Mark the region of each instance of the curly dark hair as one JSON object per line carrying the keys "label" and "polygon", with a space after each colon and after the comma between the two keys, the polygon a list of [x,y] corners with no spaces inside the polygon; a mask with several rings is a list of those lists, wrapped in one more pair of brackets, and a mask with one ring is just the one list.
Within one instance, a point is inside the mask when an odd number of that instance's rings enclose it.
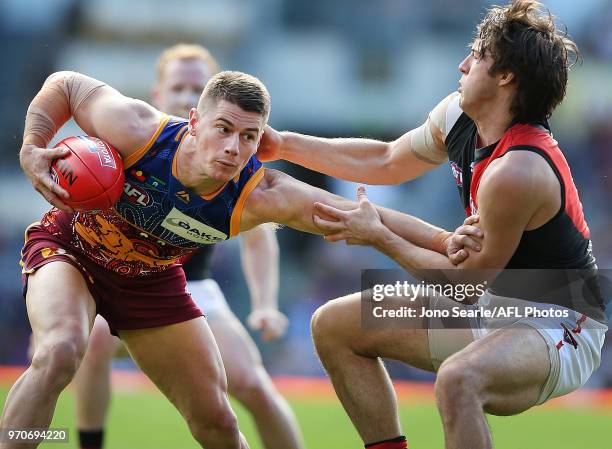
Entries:
{"label": "curly dark hair", "polygon": [[511,72],[514,76],[513,82],[517,83],[517,92],[510,109],[516,121],[541,121],[549,118],[553,111],[562,101],[565,96],[569,70],[580,57],[576,44],[569,38],[566,30],[558,30],[552,13],[536,0],[515,0],[506,6],[495,6],[488,10],[484,18],[477,27],[475,39],[480,42],[476,50],[482,58],[488,52],[494,62],[489,71],[490,75]]}

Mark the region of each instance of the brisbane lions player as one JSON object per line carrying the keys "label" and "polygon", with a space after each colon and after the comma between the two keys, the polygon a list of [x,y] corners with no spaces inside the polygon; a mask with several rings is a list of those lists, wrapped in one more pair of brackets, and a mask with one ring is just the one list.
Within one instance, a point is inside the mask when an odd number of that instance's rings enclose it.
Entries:
{"label": "brisbane lions player", "polygon": [[[28,228],[22,258],[25,296],[35,347],[31,365],[10,389],[0,421],[0,428],[46,428],[51,421],[57,398],[73,377],[83,357],[95,316],[100,313],[113,333],[120,336],[135,361],[184,416],[195,439],[202,447],[230,449],[248,448],[227,398],[227,382],[221,357],[208,324],[186,289],[185,275],[179,262],[203,246],[225,240],[264,223],[275,222],[308,232],[321,233],[313,220],[314,204],[319,200],[349,210],[355,203],[298,181],[279,171],[265,168],[255,155],[271,110],[268,89],[256,78],[243,73],[225,71],[212,76],[188,119],[169,116],[144,102],[127,97],[101,81],[73,72],[58,72],[49,77],[28,108],[20,162],[34,186],[54,207],[39,222]],[[75,211],[62,201],[69,194],[53,181],[48,171],[53,159],[64,156],[67,150],[46,148],[56,132],[71,116],[86,133],[109,142],[123,157],[126,181],[150,198],[145,202],[134,202],[125,193],[113,208],[88,214]],[[406,238],[419,241],[423,245],[446,254],[454,234],[389,210],[380,210],[388,225]],[[2,441],[0,448],[37,447],[39,441]]]}

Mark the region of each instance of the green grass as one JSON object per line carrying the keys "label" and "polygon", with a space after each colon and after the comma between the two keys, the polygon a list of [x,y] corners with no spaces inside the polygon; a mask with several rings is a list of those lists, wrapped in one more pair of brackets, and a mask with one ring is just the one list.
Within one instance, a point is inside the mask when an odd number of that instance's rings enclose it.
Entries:
{"label": "green grass", "polygon": [[[559,449],[568,448],[609,449],[612,438],[611,428],[612,413],[581,410],[571,411],[564,409],[539,408],[516,417],[489,417],[496,449]],[[119,393],[114,395],[110,413],[106,449],[178,449],[197,448],[179,414],[160,394],[140,392],[131,394]],[[299,419],[309,449],[355,449],[363,447],[344,412],[337,401],[323,398],[290,400]],[[409,439],[411,449],[431,449],[444,448],[440,420],[433,404],[405,404],[401,404],[401,416],[404,429]],[[77,447],[73,421],[74,406],[72,393],[68,391],[60,398],[52,427],[69,427],[71,441],[67,444],[46,444],[39,447],[49,449],[73,449]],[[234,403],[241,427],[252,449],[261,449],[253,424],[244,409]],[[0,403],[4,402],[7,390],[0,387]]]}

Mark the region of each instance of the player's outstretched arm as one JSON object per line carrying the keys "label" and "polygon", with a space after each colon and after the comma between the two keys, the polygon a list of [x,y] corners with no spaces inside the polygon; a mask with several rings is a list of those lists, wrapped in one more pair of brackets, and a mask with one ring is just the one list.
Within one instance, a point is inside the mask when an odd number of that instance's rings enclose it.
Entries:
{"label": "player's outstretched arm", "polygon": [[[248,197],[244,209],[241,222],[241,231],[249,229],[261,223],[272,222],[286,225],[298,230],[318,234],[334,234],[334,229],[326,233],[315,220],[315,214],[324,219],[333,220],[333,217],[327,215],[319,209],[315,209],[315,203],[321,203],[329,205],[339,210],[349,211],[358,207],[357,203],[300,181],[282,172],[266,168],[264,178]],[[401,213],[381,208],[379,213],[387,228],[399,235],[423,247],[446,254],[446,246],[443,241],[452,234],[418,219]]]}
{"label": "player's outstretched arm", "polygon": [[354,207],[355,202],[346,199],[300,181],[280,171],[266,168],[263,178],[247,199],[243,210],[240,228],[241,232],[252,228],[263,223],[276,223],[288,226],[301,231],[317,234],[322,234],[321,230],[316,226],[313,220],[314,203],[318,201],[325,201],[341,209],[350,209]]}
{"label": "player's outstretched arm", "polygon": [[[532,225],[534,216],[543,209],[551,190],[558,187],[544,175],[533,168],[540,165],[542,172],[546,170],[545,162],[538,160],[539,156],[525,152],[517,152],[492,163],[479,188],[478,199],[480,217],[479,224],[484,236],[478,243],[482,246],[479,251],[467,246],[464,250],[470,255],[456,268],[489,270],[482,274],[488,278],[479,281],[492,279],[497,271],[505,267],[518,246],[523,232]],[[316,210],[332,218],[326,219],[315,218],[317,225],[328,235],[327,240],[345,240],[374,247],[389,256],[413,275],[425,279],[437,270],[449,270],[456,267],[447,257],[423,247],[408,239],[403,238],[384,224],[378,209],[368,200],[363,186],[358,193],[359,205],[351,210],[342,210],[323,204],[315,205]],[[473,281],[465,278],[465,270],[445,271],[444,278],[452,272],[451,279],[458,282]],[[406,215],[404,221],[408,227],[432,226]],[[396,220],[401,224],[402,216],[395,216]],[[554,211],[558,205],[548,208]],[[476,274],[473,270],[469,275]]]}
{"label": "player's outstretched arm", "polygon": [[343,138],[329,139],[288,132],[279,132],[267,126],[258,150],[258,159],[264,160],[284,159],[322,173],[345,180],[369,184],[398,184],[418,177],[445,161],[447,157],[444,141],[447,131],[447,111],[451,102],[458,95],[454,92],[437,105],[423,125],[406,133],[393,142],[384,142],[362,138]]}
{"label": "player's outstretched arm", "polygon": [[144,102],[127,97],[102,82],[76,72],[56,72],[48,78],[29,106],[26,117],[23,142],[20,154],[21,166],[35,188],[52,204],[64,210],[71,210],[61,199],[69,197],[67,192],[55,184],[48,173],[53,159],[66,155],[66,150],[48,150],[48,146],[60,127],[73,116],[78,125],[88,134],[106,140],[119,151],[123,157],[128,156],[146,143],[154,133],[162,114]]}
{"label": "player's outstretched arm", "polygon": [[252,305],[251,312],[247,318],[247,322],[251,329],[261,331],[262,340],[267,341],[283,337],[288,324],[288,318],[278,310],[279,262],[279,247],[274,226],[261,225],[241,233],[241,262],[249,290]]}

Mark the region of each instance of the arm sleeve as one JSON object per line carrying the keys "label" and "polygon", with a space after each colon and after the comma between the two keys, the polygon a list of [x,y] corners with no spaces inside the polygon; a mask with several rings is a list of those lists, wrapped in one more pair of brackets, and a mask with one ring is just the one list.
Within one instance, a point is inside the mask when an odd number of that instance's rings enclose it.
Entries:
{"label": "arm sleeve", "polygon": [[457,92],[453,92],[438,104],[430,113],[425,123],[411,133],[411,146],[414,152],[418,157],[426,162],[437,164],[445,162],[448,158],[444,142],[448,134],[458,119],[462,112],[459,106],[459,102],[460,96]]}

